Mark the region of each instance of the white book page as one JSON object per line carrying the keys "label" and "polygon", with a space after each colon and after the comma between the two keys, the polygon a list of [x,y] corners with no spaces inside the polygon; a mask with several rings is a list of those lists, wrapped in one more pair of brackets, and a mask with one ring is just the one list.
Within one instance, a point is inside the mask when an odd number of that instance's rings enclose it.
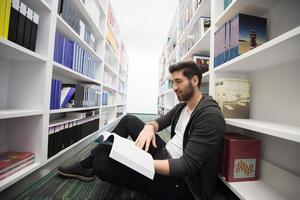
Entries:
{"label": "white book page", "polygon": [[136,171],[153,180],[155,172],[154,169],[154,162],[152,157],[150,154],[136,146],[135,146],[134,142],[125,138],[121,137],[114,133],[111,133],[114,135],[114,139],[112,148],[109,156],[119,162]]}

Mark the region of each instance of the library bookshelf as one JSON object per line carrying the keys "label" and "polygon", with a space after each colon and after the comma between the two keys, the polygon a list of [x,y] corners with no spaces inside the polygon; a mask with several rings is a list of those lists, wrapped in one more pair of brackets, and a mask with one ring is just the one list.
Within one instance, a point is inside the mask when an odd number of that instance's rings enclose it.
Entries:
{"label": "library bookshelf", "polygon": [[[20,0],[39,15],[39,22],[36,45],[36,50],[32,51],[6,39],[0,38],[0,144],[0,152],[9,151],[27,151],[35,154],[35,162],[4,179],[0,181],[0,192],[79,144],[87,139],[96,138],[101,130],[110,123],[121,118],[126,113],[127,89],[128,54],[109,0],[92,0],[95,6],[92,10],[84,1],[73,1],[69,0],[70,6],[77,10],[78,17],[83,21],[95,38],[95,48],[91,47],[58,13],[59,0]],[[86,136],[52,156],[48,158],[49,126],[57,119],[64,118],[65,114],[77,111],[97,111],[99,115],[99,122],[98,131]],[[113,102],[109,105],[102,105],[90,107],[65,108],[61,109],[50,109],[51,79],[61,80],[63,84],[92,84],[100,87],[101,93],[108,90],[111,96],[109,98]],[[92,78],[69,68],[59,63],[54,60],[55,36],[57,30],[67,38],[75,42],[96,60],[95,78]],[[112,47],[109,40],[109,30],[113,31],[115,42]],[[71,119],[67,119],[62,123],[69,123]],[[110,77],[109,81],[105,77]]]}
{"label": "library bookshelf", "polygon": [[[208,91],[209,95],[215,97],[215,86],[216,80],[224,77],[249,79],[251,86],[250,119],[225,118],[227,131],[233,131],[256,138],[261,140],[260,175],[258,181],[238,182],[227,182],[221,175],[219,179],[241,199],[299,199],[300,175],[300,160],[298,159],[300,151],[300,123],[298,115],[300,108],[299,98],[300,80],[298,76],[300,72],[299,64],[300,60],[300,23],[298,19],[299,1],[295,0],[271,0],[261,1],[233,0],[224,10],[224,0],[201,0],[199,6],[195,8],[195,0],[180,0],[167,36],[167,41],[164,45],[160,59],[159,74],[158,114],[166,114],[178,101],[172,87],[168,82],[171,78],[168,72],[168,66],[175,62],[192,60],[193,54],[209,56],[210,60],[209,71],[203,74],[202,85],[209,87],[201,89]],[[267,29],[268,41],[253,49],[214,68],[215,46],[215,32],[238,13],[252,15],[267,18]],[[211,21],[210,28],[194,42],[188,50],[181,52],[185,40],[193,34],[192,27],[200,16],[210,17]]]}

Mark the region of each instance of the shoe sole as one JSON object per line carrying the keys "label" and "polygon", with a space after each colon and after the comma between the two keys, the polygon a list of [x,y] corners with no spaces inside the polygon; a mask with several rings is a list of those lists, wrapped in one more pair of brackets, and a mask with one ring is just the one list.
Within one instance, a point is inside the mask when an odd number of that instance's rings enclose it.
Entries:
{"label": "shoe sole", "polygon": [[85,177],[78,175],[64,173],[59,170],[57,170],[60,175],[67,177],[74,178],[78,179],[82,181],[89,182],[93,181],[95,179],[95,175],[94,177],[90,177],[89,179],[89,177]]}

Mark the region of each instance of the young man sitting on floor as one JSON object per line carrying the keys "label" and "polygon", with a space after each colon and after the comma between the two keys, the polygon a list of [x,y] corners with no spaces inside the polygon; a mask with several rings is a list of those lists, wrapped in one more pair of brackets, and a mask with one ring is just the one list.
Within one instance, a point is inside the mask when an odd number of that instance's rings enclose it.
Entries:
{"label": "young man sitting on floor", "polygon": [[[219,155],[221,151],[223,134],[225,129],[225,125],[224,118],[217,104],[211,97],[203,95],[200,90],[202,75],[201,69],[193,62],[180,62],[169,67],[169,71],[172,75],[173,89],[180,103],[173,108],[165,115],[149,123],[145,124],[139,119],[132,115],[127,115],[122,118],[112,132],[126,138],[130,136],[138,147],[142,148],[150,153],[154,157],[155,175],[153,181],[109,157],[110,150],[113,145],[105,143],[99,143],[91,152],[90,156],[83,160],[70,166],[58,168],[59,173],[64,176],[77,178],[84,181],[92,181],[96,175],[102,180],[128,188],[147,195],[155,199],[187,199],[206,200],[212,198],[217,177]],[[171,125],[171,140],[166,143],[155,133],[166,128]]]}

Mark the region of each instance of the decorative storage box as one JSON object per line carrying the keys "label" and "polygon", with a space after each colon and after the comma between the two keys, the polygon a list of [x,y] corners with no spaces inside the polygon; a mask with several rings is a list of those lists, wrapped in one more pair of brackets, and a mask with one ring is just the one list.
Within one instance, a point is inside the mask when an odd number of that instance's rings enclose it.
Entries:
{"label": "decorative storage box", "polygon": [[226,170],[225,177],[226,181],[231,182],[242,181],[246,181],[257,180],[259,175],[259,170],[260,148],[260,140],[255,139],[251,138],[228,138],[227,142],[226,163]]}
{"label": "decorative storage box", "polygon": [[226,132],[224,135],[224,137],[223,148],[221,157],[220,162],[219,171],[220,169],[219,174],[223,177],[225,177],[226,171],[226,167],[227,167],[226,163],[227,157],[228,141],[228,139],[237,138],[250,138],[248,137],[247,136],[232,132]]}
{"label": "decorative storage box", "polygon": [[215,86],[216,86],[215,91],[216,93],[215,98],[224,114],[225,119],[226,118],[241,118],[245,119],[249,118],[250,95],[250,83],[248,80],[238,79],[224,78],[222,78],[217,80]]}
{"label": "decorative storage box", "polygon": [[267,41],[267,19],[259,17],[242,14],[237,14],[236,16],[227,22],[215,32],[214,60],[214,67],[216,67],[252,49],[253,49]]}

